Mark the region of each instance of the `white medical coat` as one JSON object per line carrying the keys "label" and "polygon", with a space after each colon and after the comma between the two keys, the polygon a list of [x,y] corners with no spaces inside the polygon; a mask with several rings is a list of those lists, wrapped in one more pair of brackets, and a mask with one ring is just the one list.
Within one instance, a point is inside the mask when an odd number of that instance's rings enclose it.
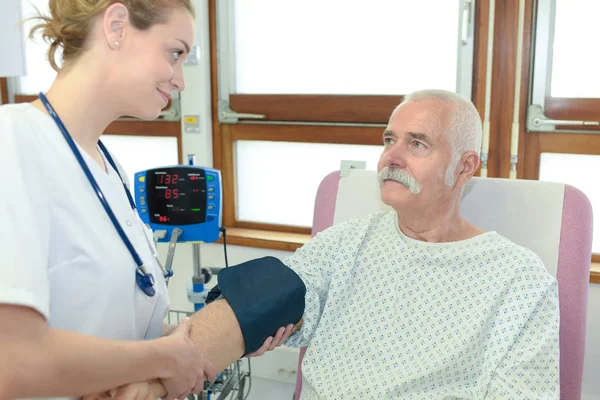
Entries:
{"label": "white medical coat", "polygon": [[0,182],[2,189],[0,200],[0,216],[2,235],[0,242],[0,303],[15,304],[31,307],[45,316],[52,327],[110,339],[139,340],[159,337],[162,332],[162,322],[168,309],[168,292],[160,268],[156,265],[146,241],[145,234],[151,241],[151,233],[143,226],[129,203],[119,176],[105,159],[108,174],[88,154],[81,152],[123,229],[155,279],[156,296],[150,298],[137,287],[135,279],[136,265],[55,123],[49,116],[28,103],[0,107]]}

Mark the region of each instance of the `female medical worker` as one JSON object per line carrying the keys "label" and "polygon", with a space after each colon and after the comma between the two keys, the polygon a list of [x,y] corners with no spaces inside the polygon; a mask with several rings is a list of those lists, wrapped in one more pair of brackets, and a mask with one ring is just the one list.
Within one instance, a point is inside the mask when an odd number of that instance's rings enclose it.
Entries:
{"label": "female medical worker", "polygon": [[[142,380],[160,378],[168,393],[167,400],[185,397],[191,390],[199,391],[205,379],[214,380],[215,369],[189,341],[189,322],[184,322],[171,334],[163,337],[163,321],[168,305],[168,295],[162,269],[156,259],[150,235],[140,222],[121,179],[117,165],[99,141],[100,135],[113,120],[124,115],[154,120],[169,101],[171,91],[184,89],[182,65],[194,38],[194,11],[190,0],[49,0],[51,15],[36,26],[50,43],[49,62],[59,73],[47,94],[34,102],[0,107],[0,218],[2,233],[0,237],[0,399],[51,396],[79,396]],[[63,64],[59,71],[56,60],[58,48],[63,50]]]}

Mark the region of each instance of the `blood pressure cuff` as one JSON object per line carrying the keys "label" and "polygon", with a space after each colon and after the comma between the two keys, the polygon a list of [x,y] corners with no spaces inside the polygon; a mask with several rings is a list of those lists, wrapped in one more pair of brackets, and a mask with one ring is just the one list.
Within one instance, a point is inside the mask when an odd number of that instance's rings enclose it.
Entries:
{"label": "blood pressure cuff", "polygon": [[258,350],[269,336],[273,336],[280,327],[298,323],[304,312],[306,287],[298,275],[275,257],[264,257],[223,269],[218,273],[218,284],[209,293],[206,300],[206,304],[223,297],[228,301],[239,323],[245,343],[245,355],[249,354]]}

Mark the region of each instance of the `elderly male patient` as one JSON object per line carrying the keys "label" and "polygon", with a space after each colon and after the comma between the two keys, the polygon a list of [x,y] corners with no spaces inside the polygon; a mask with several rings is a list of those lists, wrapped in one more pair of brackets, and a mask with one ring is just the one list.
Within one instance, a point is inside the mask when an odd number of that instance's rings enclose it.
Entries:
{"label": "elderly male patient", "polygon": [[378,166],[382,201],[395,209],[337,225],[325,230],[299,250],[285,263],[303,279],[307,289],[302,328],[286,342],[293,346],[308,346],[302,365],[303,385],[301,399],[357,399],[366,397],[380,399],[559,399],[559,315],[557,283],[534,253],[513,243],[495,232],[485,232],[460,216],[461,192],[478,167],[482,133],[480,117],[472,103],[451,92],[428,90],[409,94],[394,111],[383,134],[384,147]]}
{"label": "elderly male patient", "polygon": [[[393,112],[383,135],[384,146],[378,166],[382,200],[394,209],[334,226],[320,233],[287,260],[285,264],[301,278],[306,288],[305,305],[301,328],[286,340],[289,346],[308,346],[302,365],[303,386],[301,399],[468,399],[559,399],[559,315],[557,283],[534,253],[513,243],[495,232],[485,232],[460,216],[461,192],[478,167],[482,132],[480,117],[472,103],[451,92],[427,90],[409,94]],[[243,339],[226,303],[217,302],[212,310],[214,317],[195,316],[197,323],[222,315],[230,315],[228,328],[216,322],[192,331],[192,336],[211,360],[221,357],[220,367],[225,366],[243,352]],[[236,332],[211,351],[209,338],[221,336],[223,330]],[[228,356],[221,352],[228,340],[234,343]]]}

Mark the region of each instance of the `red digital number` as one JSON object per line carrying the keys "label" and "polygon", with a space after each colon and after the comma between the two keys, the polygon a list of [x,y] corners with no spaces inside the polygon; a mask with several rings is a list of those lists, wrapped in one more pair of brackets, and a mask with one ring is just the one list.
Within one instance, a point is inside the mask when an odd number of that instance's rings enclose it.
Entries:
{"label": "red digital number", "polygon": [[172,190],[170,189],[166,189],[165,192],[165,199],[170,199],[172,195]]}
{"label": "red digital number", "polygon": [[174,174],[172,178],[172,182],[170,183],[175,184],[176,184],[178,180],[178,174]]}
{"label": "red digital number", "polygon": [[179,195],[178,194],[178,189],[173,189],[172,195],[173,193],[173,199],[177,199]]}

